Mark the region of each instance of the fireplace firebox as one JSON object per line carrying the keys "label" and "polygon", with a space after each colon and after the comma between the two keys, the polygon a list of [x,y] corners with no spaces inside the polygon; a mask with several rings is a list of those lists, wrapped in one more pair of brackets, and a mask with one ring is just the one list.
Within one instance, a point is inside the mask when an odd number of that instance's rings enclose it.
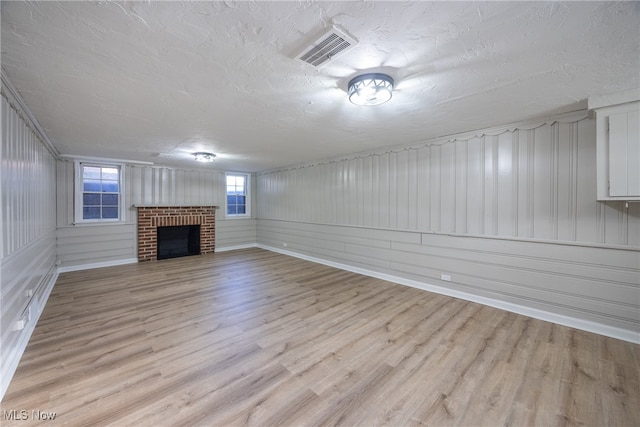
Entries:
{"label": "fireplace firebox", "polygon": [[157,260],[201,254],[200,253],[200,225],[185,225],[183,226],[166,226],[157,228]]}

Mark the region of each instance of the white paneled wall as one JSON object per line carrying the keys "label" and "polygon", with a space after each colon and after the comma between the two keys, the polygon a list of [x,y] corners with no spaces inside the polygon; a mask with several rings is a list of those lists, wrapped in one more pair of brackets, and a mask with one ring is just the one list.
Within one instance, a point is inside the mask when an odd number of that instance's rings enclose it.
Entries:
{"label": "white paneled wall", "polygon": [[74,224],[74,161],[62,158],[57,165],[58,201],[57,209],[58,215],[58,256],[64,268],[71,268],[103,265],[107,263],[131,262],[137,259],[136,222],[136,210],[132,205],[213,205],[222,207],[217,211],[216,222],[216,248],[222,249],[226,246],[234,246],[255,244],[256,220],[226,220],[223,212],[225,196],[225,172],[218,170],[186,170],[155,166],[128,165],[124,167],[124,188],[123,201],[126,211],[124,221],[116,223],[88,224]]}
{"label": "white paneled wall", "polygon": [[2,142],[0,154],[1,168],[0,196],[1,200],[2,236],[0,244],[0,291],[2,311],[0,321],[1,358],[0,377],[0,399],[5,391],[56,278],[55,257],[55,153],[51,152],[37,126],[23,107],[23,102],[3,74],[2,79]]}
{"label": "white paneled wall", "polygon": [[414,146],[258,174],[259,218],[279,219],[317,223],[364,226],[376,228],[484,236],[500,236],[527,239],[575,242],[640,247],[640,204],[598,203],[595,196],[595,126],[592,120],[584,119],[572,122],[556,122],[523,129],[506,130],[501,133],[440,141]]}
{"label": "white paneled wall", "polygon": [[[595,123],[584,114],[548,122],[477,132],[452,138],[432,140],[416,146],[395,148],[333,160],[258,173],[258,244],[390,277],[426,288],[439,287],[440,291],[487,302],[517,311],[640,342],[640,204],[596,202],[595,157]],[[451,276],[451,281],[441,281],[442,274]]]}
{"label": "white paneled wall", "polygon": [[23,115],[3,95],[2,100],[2,181],[3,185],[2,198],[3,231],[1,253],[2,258],[9,256],[55,228],[55,218],[52,214],[55,203],[55,182],[51,182],[55,166],[55,159],[25,120]]}
{"label": "white paneled wall", "polygon": [[216,220],[216,251],[222,251],[255,246],[256,242],[256,218],[239,218],[228,220]]}
{"label": "white paneled wall", "polygon": [[220,205],[224,202],[225,180],[225,172],[218,170],[185,170],[146,166],[129,166],[126,171],[127,182],[126,191],[128,205],[135,204],[158,205],[166,204],[171,205]]}

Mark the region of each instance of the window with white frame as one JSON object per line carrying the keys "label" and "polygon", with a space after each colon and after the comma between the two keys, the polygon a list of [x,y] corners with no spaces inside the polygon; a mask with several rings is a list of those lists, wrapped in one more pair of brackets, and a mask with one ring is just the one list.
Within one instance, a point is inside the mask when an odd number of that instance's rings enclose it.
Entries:
{"label": "window with white frame", "polygon": [[76,210],[76,222],[121,221],[122,203],[121,191],[122,187],[122,165],[110,164],[101,164],[77,162],[77,171]]}
{"label": "window with white frame", "polygon": [[251,215],[250,211],[249,176],[248,174],[233,173],[226,173],[226,213],[228,217],[245,217]]}

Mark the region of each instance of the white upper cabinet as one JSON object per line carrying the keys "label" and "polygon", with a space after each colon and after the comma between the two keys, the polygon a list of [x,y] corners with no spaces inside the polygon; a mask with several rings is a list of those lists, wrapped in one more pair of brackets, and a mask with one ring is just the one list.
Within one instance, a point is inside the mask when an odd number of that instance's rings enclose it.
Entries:
{"label": "white upper cabinet", "polygon": [[609,200],[636,201],[640,200],[640,111],[639,90],[634,90],[618,94],[589,98],[589,109],[595,113],[597,134],[597,199],[602,201]]}

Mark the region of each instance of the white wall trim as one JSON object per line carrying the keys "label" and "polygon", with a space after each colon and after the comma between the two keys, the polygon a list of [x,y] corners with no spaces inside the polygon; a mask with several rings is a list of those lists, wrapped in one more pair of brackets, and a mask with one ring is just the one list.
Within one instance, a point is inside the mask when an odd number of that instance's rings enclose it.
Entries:
{"label": "white wall trim", "polygon": [[634,88],[618,92],[588,97],[588,108],[589,110],[621,104],[640,100],[640,88]]}
{"label": "white wall trim", "polygon": [[59,267],[58,270],[59,273],[63,273],[77,271],[93,269],[98,268],[115,266],[138,263],[138,258],[130,258],[128,259],[117,260],[111,261],[74,265],[70,266]]}
{"label": "white wall trim", "polygon": [[256,247],[313,262],[372,277],[415,288],[478,303],[533,318],[618,339],[634,343],[640,344],[640,331],[634,331],[601,324],[595,322],[549,312],[516,304],[476,295],[447,288],[370,270],[290,251],[267,245],[257,244]]}
{"label": "white wall trim", "polygon": [[107,158],[86,156],[72,155],[63,154],[58,157],[61,159],[67,159],[72,160],[76,162],[80,161],[85,162],[94,162],[106,164],[122,165],[126,164],[147,165],[154,165],[154,163],[152,162],[133,160]]}
{"label": "white wall trim", "polygon": [[5,365],[7,371],[1,372],[0,379],[0,400],[1,402],[14,375],[23,354],[26,348],[32,334],[36,326],[52,290],[59,276],[59,270],[54,266],[52,266],[47,276],[49,277],[48,281],[44,284],[45,288],[40,302],[36,305],[31,305],[36,311],[31,313],[31,320],[27,322],[26,329],[21,333],[20,338],[14,351],[10,354],[3,353],[3,357],[7,361]]}
{"label": "white wall trim", "polygon": [[215,248],[215,252],[225,252],[229,251],[245,249],[254,248],[258,247],[258,243],[252,243],[250,244],[246,244],[230,246],[222,247],[217,247]]}
{"label": "white wall trim", "polygon": [[252,178],[253,174],[246,172],[239,172],[225,171],[225,188],[229,176],[245,176],[245,214],[228,214],[227,202],[228,200],[227,194],[225,189],[225,195],[224,199],[223,212],[224,218],[227,220],[244,219],[248,219],[253,218],[253,211],[252,204],[253,194],[252,183],[253,179]]}

